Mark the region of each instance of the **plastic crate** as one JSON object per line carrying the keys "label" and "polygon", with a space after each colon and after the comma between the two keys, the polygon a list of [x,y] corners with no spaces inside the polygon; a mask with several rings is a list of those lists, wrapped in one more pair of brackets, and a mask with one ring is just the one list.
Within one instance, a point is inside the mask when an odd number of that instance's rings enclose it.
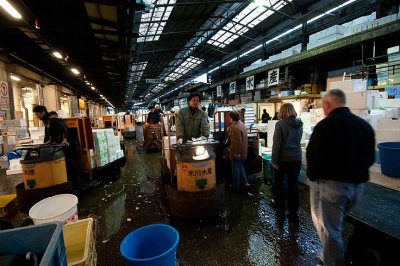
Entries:
{"label": "plastic crate", "polygon": [[64,241],[66,249],[67,260],[68,266],[96,266],[97,259],[97,255],[95,245],[95,241],[93,231],[93,218],[88,218],[71,223],[65,224],[63,229]]}
{"label": "plastic crate", "polygon": [[67,265],[66,257],[66,253],[62,231],[63,223],[61,222],[54,222],[50,223],[19,228],[2,231],[0,231],[0,252],[1,256],[8,255],[12,255],[25,256],[28,251],[34,252],[37,256],[39,266],[60,266]]}

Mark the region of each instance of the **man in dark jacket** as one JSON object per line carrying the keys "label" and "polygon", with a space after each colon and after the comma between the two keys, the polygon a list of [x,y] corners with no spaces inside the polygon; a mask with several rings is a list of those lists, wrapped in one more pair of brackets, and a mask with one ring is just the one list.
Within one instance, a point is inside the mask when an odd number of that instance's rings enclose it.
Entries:
{"label": "man in dark jacket", "polygon": [[51,117],[47,111],[46,106],[38,105],[33,108],[34,115],[39,119],[43,121],[45,128],[45,135],[44,142],[47,143],[52,143],[50,142],[61,144],[68,145],[68,132],[67,128],[61,119],[59,119],[56,117]]}
{"label": "man in dark jacket", "polygon": [[324,265],[344,265],[344,245],[342,237],[343,221],[346,215],[359,199],[363,192],[365,183],[369,178],[369,167],[374,163],[375,145],[374,131],[368,123],[359,117],[351,113],[349,109],[345,107],[346,101],[345,94],[340,89],[334,89],[327,92],[322,101],[324,112],[327,117],[316,125],[307,148],[307,171],[308,177],[312,182],[310,186],[310,201],[312,218],[323,247],[321,259]]}
{"label": "man in dark jacket", "polygon": [[48,113],[46,107],[41,105],[38,105],[33,108],[34,115],[39,119],[43,121],[45,128],[45,134],[44,143],[55,143],[64,145],[63,150],[65,157],[66,169],[68,178],[71,182],[74,189],[79,189],[82,183],[81,171],[77,161],[75,160],[76,156],[73,145],[70,145],[72,140],[68,140],[68,129],[63,120],[54,115],[55,112]]}
{"label": "man in dark jacket", "polygon": [[158,124],[160,121],[160,115],[159,111],[156,110],[154,106],[148,106],[149,112],[147,116],[147,123],[154,124]]}
{"label": "man in dark jacket", "polygon": [[262,119],[262,123],[268,123],[269,120],[271,120],[271,118],[269,114],[266,110],[267,109],[263,109]]}

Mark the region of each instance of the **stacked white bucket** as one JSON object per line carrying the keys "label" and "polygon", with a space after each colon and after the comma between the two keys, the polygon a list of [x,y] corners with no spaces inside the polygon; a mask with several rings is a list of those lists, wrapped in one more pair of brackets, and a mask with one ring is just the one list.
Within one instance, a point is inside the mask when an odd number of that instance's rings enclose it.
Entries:
{"label": "stacked white bucket", "polygon": [[33,220],[34,224],[40,224],[52,222],[56,221],[60,221],[64,222],[64,224],[77,221],[78,219],[78,208],[77,210],[78,199],[75,195],[71,194],[61,194],[46,198],[40,201],[30,208],[29,213],[29,217]]}

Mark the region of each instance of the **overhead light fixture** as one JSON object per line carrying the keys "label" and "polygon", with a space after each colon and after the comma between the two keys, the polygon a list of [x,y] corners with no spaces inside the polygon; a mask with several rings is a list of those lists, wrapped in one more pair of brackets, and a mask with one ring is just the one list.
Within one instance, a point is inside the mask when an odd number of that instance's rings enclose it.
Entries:
{"label": "overhead light fixture", "polygon": [[71,70],[75,75],[79,75],[81,73],[75,68],[71,68]]}
{"label": "overhead light fixture", "polygon": [[103,97],[103,95],[101,94],[98,95],[101,97]]}
{"label": "overhead light fixture", "polygon": [[[15,81],[20,81],[21,79],[19,77],[12,75],[11,74],[11,79]],[[0,0],[0,1],[1,1],[2,0]]]}
{"label": "overhead light fixture", "polygon": [[259,6],[261,6],[265,5],[265,2],[267,1],[263,0],[254,0],[254,3]]}
{"label": "overhead light fixture", "polygon": [[52,53],[54,57],[55,56],[57,58],[61,59],[64,57],[58,52],[56,51]]}
{"label": "overhead light fixture", "polygon": [[22,17],[20,13],[6,0],[0,0],[0,6],[13,17],[17,19],[21,19]]}
{"label": "overhead light fixture", "polygon": [[90,87],[92,88],[90,89],[95,90],[95,87],[93,86]]}

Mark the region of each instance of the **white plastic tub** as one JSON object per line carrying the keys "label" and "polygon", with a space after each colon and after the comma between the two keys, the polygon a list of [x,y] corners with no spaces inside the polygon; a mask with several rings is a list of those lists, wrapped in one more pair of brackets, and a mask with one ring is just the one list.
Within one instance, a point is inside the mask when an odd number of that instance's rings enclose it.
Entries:
{"label": "white plastic tub", "polygon": [[78,221],[78,211],[77,209],[78,199],[75,195],[71,194],[60,194],[50,197],[46,198],[40,201],[30,208],[29,213],[29,217],[33,220],[34,224],[41,224],[56,221],[61,221],[65,224],[71,222]]}

